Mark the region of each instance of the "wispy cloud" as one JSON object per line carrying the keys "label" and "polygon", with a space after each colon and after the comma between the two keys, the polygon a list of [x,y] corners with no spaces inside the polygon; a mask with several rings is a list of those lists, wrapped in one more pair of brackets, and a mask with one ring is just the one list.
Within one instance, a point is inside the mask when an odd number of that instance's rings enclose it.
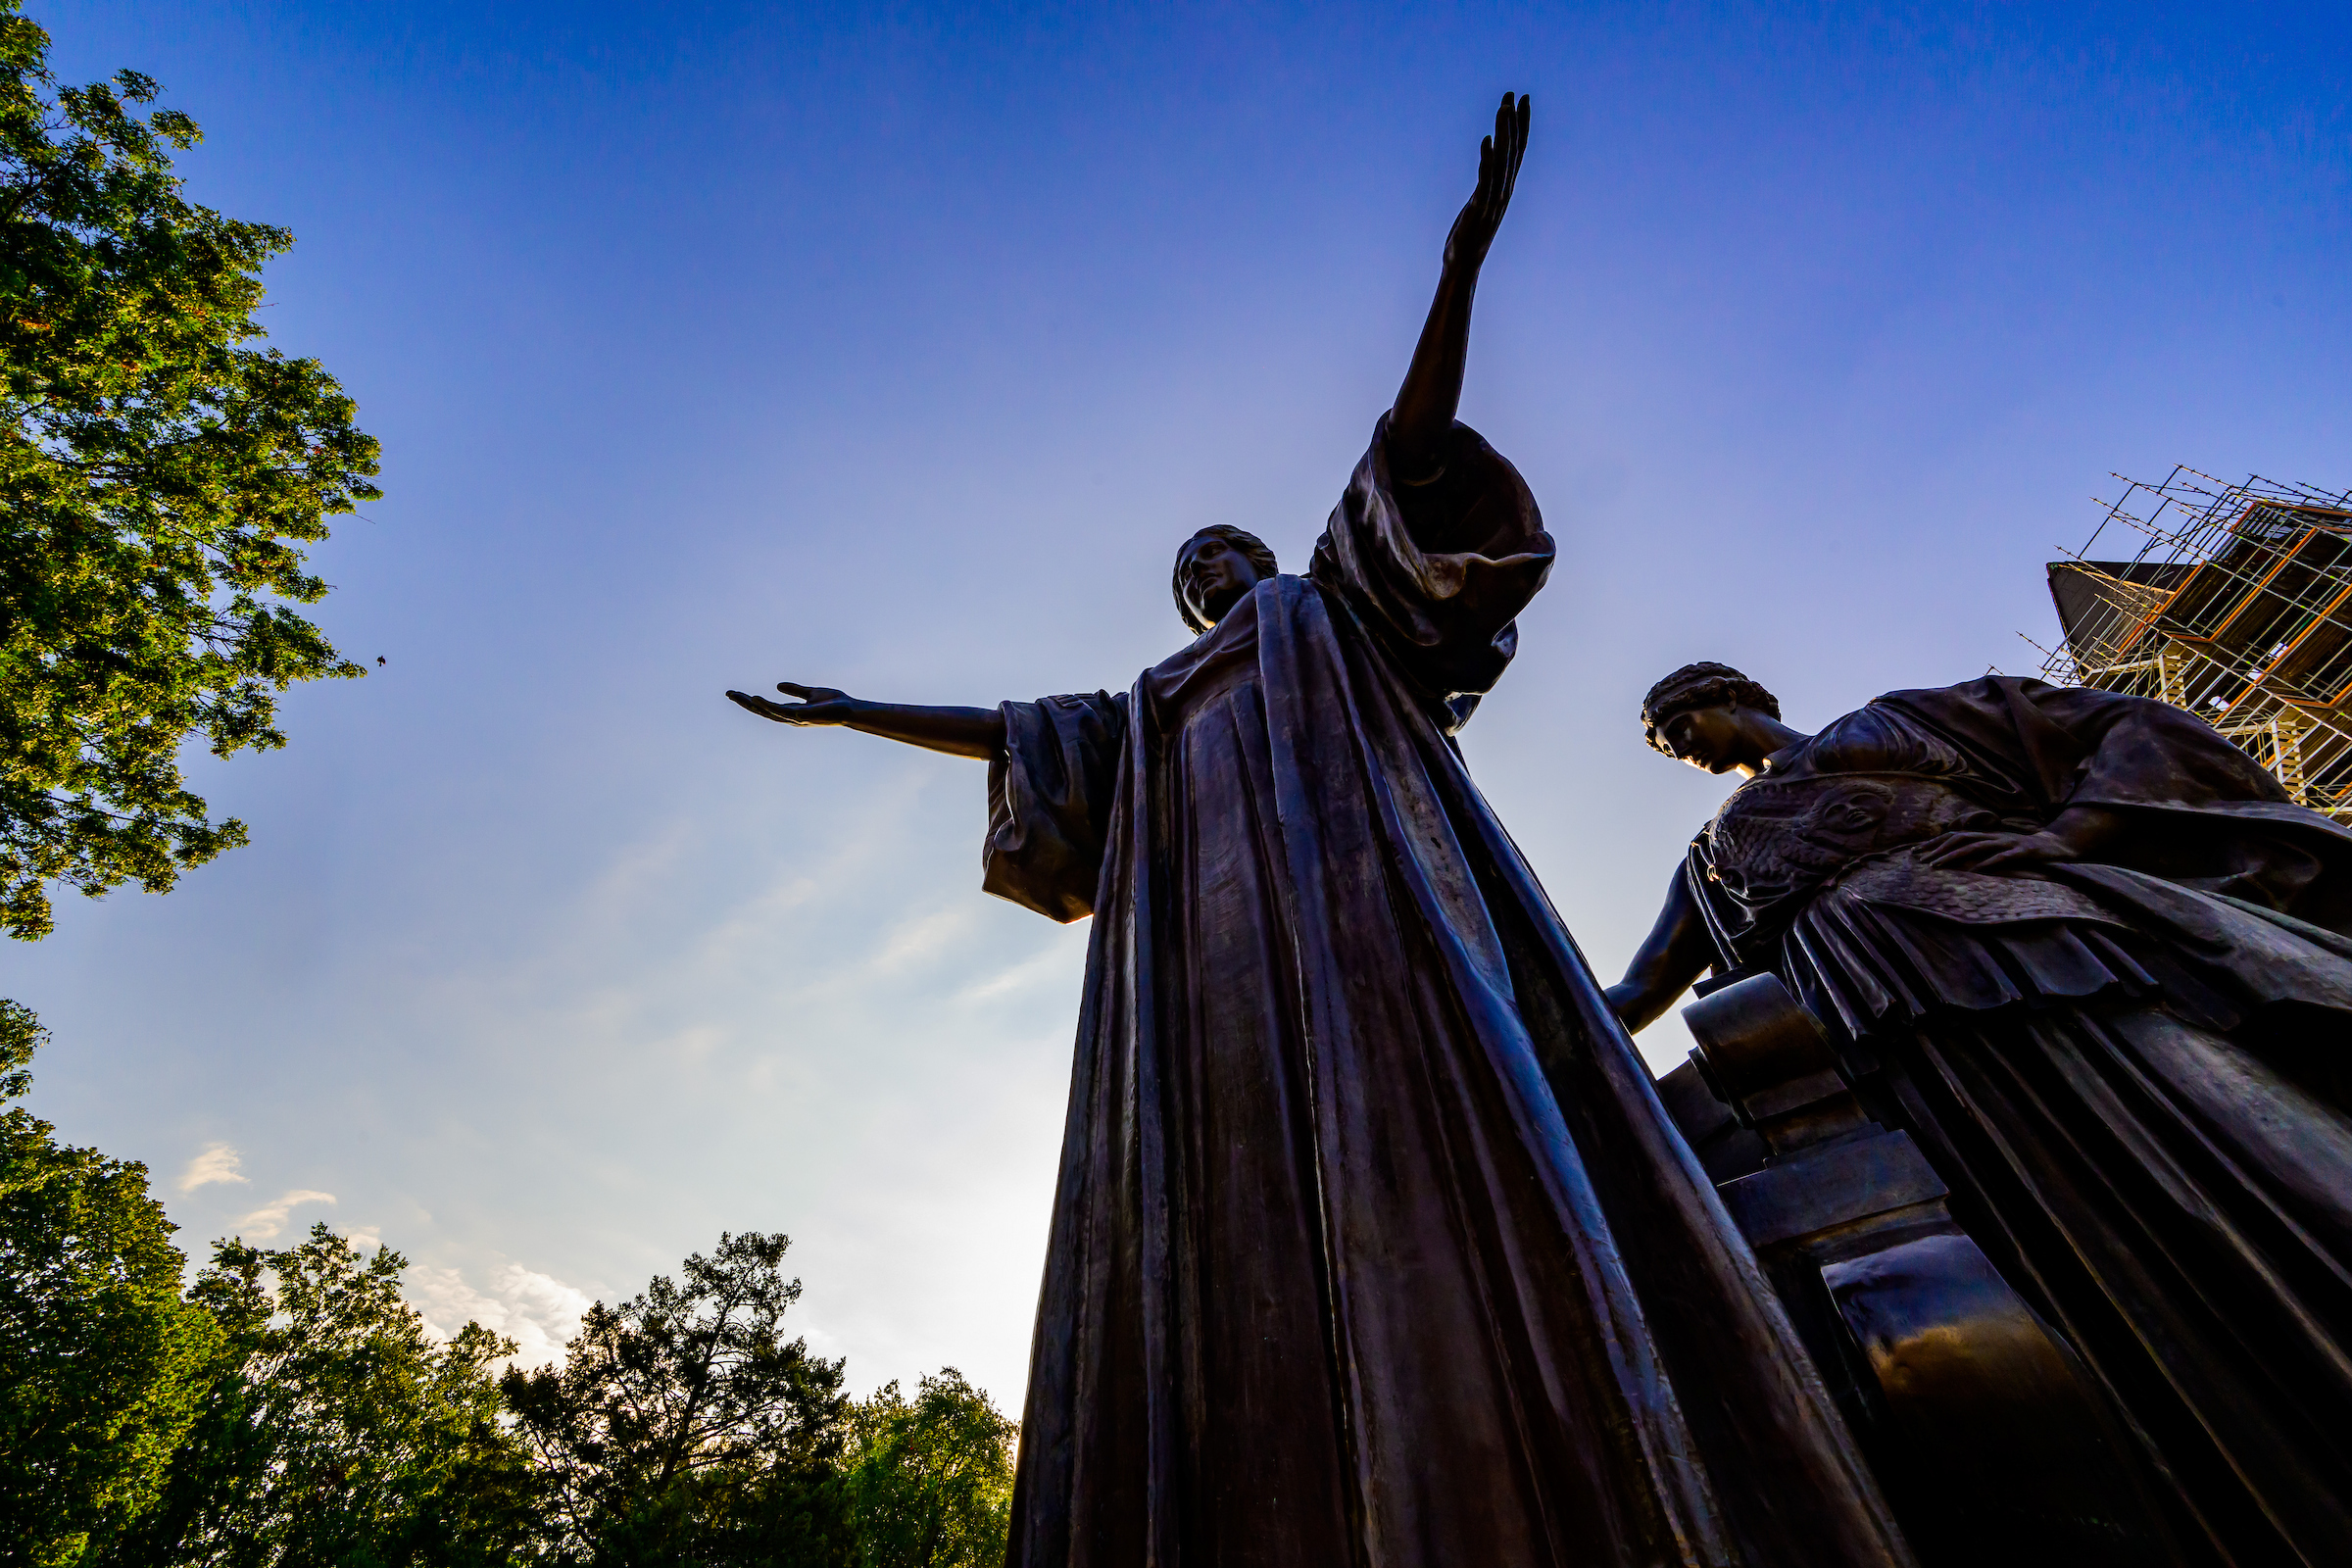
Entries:
{"label": "wispy cloud", "polygon": [[224,1141],[208,1145],[190,1161],[175,1183],[179,1192],[187,1193],[210,1184],[246,1184],[250,1179],[240,1173],[241,1157],[238,1151]]}
{"label": "wispy cloud", "polygon": [[925,964],[937,958],[945,950],[978,923],[978,914],[968,899],[961,904],[903,921],[890,932],[872,962],[875,972],[887,974]]}
{"label": "wispy cloud", "polygon": [[510,1262],[498,1270],[487,1293],[475,1288],[455,1268],[412,1267],[404,1282],[404,1292],[422,1316],[429,1330],[445,1340],[469,1320],[513,1340],[517,1346],[514,1363],[533,1367],[561,1358],[564,1343],[577,1331],[578,1323],[593,1298],[586,1293],[551,1276]]}
{"label": "wispy cloud", "polygon": [[338,1200],[333,1194],[310,1190],[291,1190],[237,1221],[235,1229],[239,1235],[262,1241],[273,1239],[282,1231],[293,1208],[308,1203],[335,1204]]}
{"label": "wispy cloud", "polygon": [[984,1002],[1026,991],[1047,981],[1065,985],[1074,992],[1083,971],[1085,949],[1083,932],[1073,941],[1057,932],[1057,939],[1034,955],[965,986],[957,995],[957,1000],[966,1004]]}

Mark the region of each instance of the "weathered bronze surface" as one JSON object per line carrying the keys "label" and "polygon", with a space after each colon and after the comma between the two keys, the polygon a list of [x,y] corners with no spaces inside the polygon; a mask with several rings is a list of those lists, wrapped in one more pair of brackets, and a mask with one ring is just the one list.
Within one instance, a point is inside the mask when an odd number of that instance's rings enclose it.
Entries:
{"label": "weathered bronze surface", "polygon": [[[1959,1355],[1928,1363],[1899,1349],[1917,1324],[1974,1298],[1989,1325],[1946,1346],[2032,1347],[2037,1321],[2116,1414],[2165,1519],[2129,1547],[2236,1563],[2352,1563],[2352,831],[2286,801],[2278,782],[2193,715],[2158,702],[1994,676],[1951,688],[1891,693],[1809,737],[1783,723],[1771,695],[1737,671],[1716,664],[1680,670],[1651,692],[1643,723],[1665,754],[1746,778],[1690,847],[1656,925],[1609,1001],[1629,1025],[1646,1024],[1706,968],[1770,973],[1829,1031],[1854,1110],[1819,1102],[1811,1114],[1861,1115],[1916,1139],[1984,1269],[1951,1240],[1822,1267],[1840,1323],[1884,1394],[1884,1374],[1993,1396],[2066,1384],[2039,1350],[1999,1379]],[[1709,1126],[1689,1083],[1664,1089],[1766,1251],[1814,1221],[1794,1192],[1750,1204],[1732,1195],[1771,1165],[1754,1133]],[[1957,1467],[2001,1440],[1988,1434],[1948,1460],[1949,1484],[1990,1497],[1994,1483]],[[1913,1437],[1948,1442],[1967,1422],[1912,1423]],[[2012,1411],[2010,1443],[2031,1446],[2046,1435]]]}
{"label": "weathered bronze surface", "polygon": [[[1697,1046],[1690,1067],[1756,1144],[1748,1157],[1711,1175],[1869,1452],[1911,1541],[1929,1568],[2152,1568],[2180,1562],[2148,1476],[2087,1371],[2008,1284],[1947,1211],[1948,1190],[1909,1136],[1872,1121],[1841,1075],[1829,1037],[1769,971],[1717,984],[1683,1013]],[[1702,1143],[1717,1129],[1683,1094],[1668,1100]]]}
{"label": "weathered bronze surface", "polygon": [[1534,877],[1471,783],[1449,739],[1513,658],[1516,616],[1549,574],[1554,547],[1517,471],[1455,418],[1476,275],[1508,201],[1528,122],[1525,102],[1506,99],[1447,250],[1436,302],[1393,412],[1381,419],[1303,576],[1284,574],[1247,533],[1204,530],[1180,555],[1174,588],[1198,638],[1116,696],[1101,692],[970,710],[891,707],[786,682],[800,705],[730,693],[749,710],[789,724],[839,724],[991,761],[986,888],[1061,920],[1094,914],[1067,1125],[1022,1433],[1010,1560],[1018,1568],[1136,1568],[1184,1564],[1415,1568],[1693,1564],[1861,1565],[1909,1561],[1873,1480],[1754,1259],[1663,1112],[1649,1077]]}

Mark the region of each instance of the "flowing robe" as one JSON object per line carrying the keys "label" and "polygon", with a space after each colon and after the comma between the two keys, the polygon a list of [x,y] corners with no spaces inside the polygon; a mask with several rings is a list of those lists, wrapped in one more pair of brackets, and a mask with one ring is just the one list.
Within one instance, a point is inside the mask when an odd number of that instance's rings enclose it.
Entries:
{"label": "flowing robe", "polygon": [[[1728,964],[1775,969],[1841,1040],[1850,1076],[1916,1134],[1952,1192],[1955,1210],[2008,1278],[2065,1332],[2105,1386],[2160,1474],[2191,1552],[2239,1565],[2352,1563],[2352,831],[2287,801],[2278,781],[2196,717],[2161,702],[1989,676],[1955,688],[1891,693],[1831,724],[1736,791],[1694,845],[1686,872]],[[2120,812],[2126,829],[2095,863],[2050,865],[2023,875],[1951,870],[1921,863],[1918,849],[1943,830],[2037,831],[2074,804]]]}
{"label": "flowing robe", "polygon": [[1515,651],[1514,617],[1546,578],[1553,549],[1520,476],[1472,432],[1458,426],[1440,476],[1418,489],[1391,484],[1383,425],[1331,519],[1307,577],[1278,575],[1127,692],[1004,704],[1007,749],[993,769],[986,887],[1058,919],[1096,916],[1020,1449],[1009,1560],[1017,1568],[1519,1568],[1523,1565],[1857,1564],[1907,1560],[1876,1492],[1753,1261],[1657,1102],[1649,1078],[1538,883],[1469,780],[1450,736]]}

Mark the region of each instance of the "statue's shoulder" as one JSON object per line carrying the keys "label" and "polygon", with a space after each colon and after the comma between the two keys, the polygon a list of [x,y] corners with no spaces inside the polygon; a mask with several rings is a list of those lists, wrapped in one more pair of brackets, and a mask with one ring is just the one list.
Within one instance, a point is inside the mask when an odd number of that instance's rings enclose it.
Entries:
{"label": "statue's shoulder", "polygon": [[1885,706],[1917,710],[1963,705],[1975,707],[2003,705],[2017,697],[2030,701],[2056,689],[2039,680],[2024,677],[2005,676],[1989,673],[1973,679],[1945,686],[1898,689],[1879,694],[1867,707]]}
{"label": "statue's shoulder", "polygon": [[1945,729],[1905,699],[1932,694],[1897,692],[1884,695],[1823,726],[1790,760],[1792,767],[1817,774],[1896,772],[1942,776],[1958,770],[1961,759]]}

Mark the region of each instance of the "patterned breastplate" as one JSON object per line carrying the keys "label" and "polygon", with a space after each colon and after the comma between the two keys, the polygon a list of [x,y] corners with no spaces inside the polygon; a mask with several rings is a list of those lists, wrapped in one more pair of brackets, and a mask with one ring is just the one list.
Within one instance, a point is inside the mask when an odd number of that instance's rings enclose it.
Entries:
{"label": "patterned breastplate", "polygon": [[2051,920],[2114,922],[2092,897],[2037,874],[1987,873],[1923,864],[1915,848],[1947,831],[2035,831],[2037,822],[2004,820],[1937,780],[1902,774],[1815,774],[1776,780],[1767,775],[1734,792],[1709,829],[1708,875],[1747,915],[1745,929],[1727,933],[1737,942],[1772,941],[1816,899],[1896,906],[1970,925],[2000,925]]}
{"label": "patterned breastplate", "polygon": [[1903,774],[1838,774],[1776,778],[1767,772],[1733,793],[1718,811],[1708,834],[1710,876],[1756,917],[1789,900],[1805,898],[1856,861],[1956,830],[1995,829],[2008,825],[1950,787],[1934,780]]}

